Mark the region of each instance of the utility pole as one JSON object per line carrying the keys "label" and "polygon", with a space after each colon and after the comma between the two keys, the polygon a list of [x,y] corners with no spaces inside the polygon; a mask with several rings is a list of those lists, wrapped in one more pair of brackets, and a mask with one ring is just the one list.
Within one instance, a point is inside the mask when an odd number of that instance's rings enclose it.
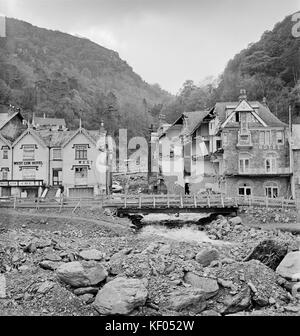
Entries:
{"label": "utility pole", "polygon": [[149,130],[149,134],[148,151],[148,170],[147,174],[148,182],[148,186],[150,185],[150,181],[152,168],[152,150],[151,135],[154,130],[153,124],[151,124],[151,125],[148,130]]}

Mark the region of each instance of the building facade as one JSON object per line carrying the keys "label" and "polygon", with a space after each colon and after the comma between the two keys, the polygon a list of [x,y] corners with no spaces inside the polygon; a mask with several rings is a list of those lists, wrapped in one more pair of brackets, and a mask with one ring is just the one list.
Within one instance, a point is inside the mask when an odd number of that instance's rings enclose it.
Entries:
{"label": "building facade", "polygon": [[[181,188],[180,193],[188,191],[195,193],[206,191],[221,192],[229,196],[257,196],[274,198],[281,197],[289,198],[294,194],[291,187],[292,173],[292,160],[290,152],[290,133],[287,125],[280,121],[270,110],[265,102],[248,102],[245,90],[241,90],[241,94],[237,102],[218,102],[209,112],[194,112],[184,113],[160,138],[160,144],[167,141],[171,142],[169,149],[161,152],[161,170],[166,179],[170,179],[169,175],[173,176],[172,182],[185,187],[188,183],[188,188]],[[165,164],[169,164],[168,152],[172,153],[172,146],[177,146],[177,173],[166,174]]]}
{"label": "building facade", "polygon": [[14,196],[19,197],[54,197],[60,195],[63,190],[66,197],[93,197],[109,191],[111,180],[109,165],[109,149],[106,132],[102,123],[99,130],[86,130],[80,126],[77,130],[65,130],[61,127],[55,128],[38,128],[28,124],[24,126],[20,110],[14,116],[3,114],[0,118],[2,122],[0,132],[0,197]]}

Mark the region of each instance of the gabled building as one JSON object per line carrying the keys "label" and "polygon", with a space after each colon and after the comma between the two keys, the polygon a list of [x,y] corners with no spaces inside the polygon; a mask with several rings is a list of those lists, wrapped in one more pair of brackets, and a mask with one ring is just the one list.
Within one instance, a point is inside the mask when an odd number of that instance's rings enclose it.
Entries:
{"label": "gabled building", "polygon": [[54,128],[50,127],[40,128],[30,124],[24,125],[19,109],[13,113],[9,112],[2,113],[0,119],[0,197],[14,196],[19,197],[34,197],[51,195],[51,197],[56,197],[58,191],[64,190],[65,197],[80,197],[95,196],[109,191],[111,183],[111,170],[109,166],[111,161],[109,153],[109,143],[102,123],[99,130],[86,130],[80,125],[79,129],[69,131],[60,127]]}
{"label": "gabled building", "polygon": [[292,174],[290,150],[290,133],[287,125],[279,120],[270,110],[266,102],[248,101],[245,90],[241,90],[241,94],[237,102],[218,102],[210,111],[183,113],[160,137],[160,152],[161,172],[167,182],[169,192],[188,192],[197,193],[205,191],[224,193],[229,196],[246,196],[250,195],[266,197],[290,197],[292,193],[291,184]]}
{"label": "gabled building", "polygon": [[237,195],[242,196],[251,195],[267,197],[283,197],[288,198],[291,194],[291,178],[292,174],[290,158],[290,146],[288,126],[279,120],[270,110],[265,101],[263,103],[256,101],[252,102],[248,101],[244,90],[241,90],[241,95],[238,102],[233,102],[217,103],[211,111],[215,116],[217,127],[216,131],[221,137],[223,154],[220,160],[222,161],[220,174],[223,178],[224,185],[223,188],[226,194],[234,196]]}

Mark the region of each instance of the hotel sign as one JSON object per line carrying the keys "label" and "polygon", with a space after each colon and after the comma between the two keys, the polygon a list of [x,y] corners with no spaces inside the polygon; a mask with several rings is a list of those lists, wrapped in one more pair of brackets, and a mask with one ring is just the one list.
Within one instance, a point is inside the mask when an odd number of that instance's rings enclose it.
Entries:
{"label": "hotel sign", "polygon": [[29,166],[34,166],[41,165],[39,166],[43,165],[43,162],[42,161],[17,161],[19,162],[14,162],[14,165]]}

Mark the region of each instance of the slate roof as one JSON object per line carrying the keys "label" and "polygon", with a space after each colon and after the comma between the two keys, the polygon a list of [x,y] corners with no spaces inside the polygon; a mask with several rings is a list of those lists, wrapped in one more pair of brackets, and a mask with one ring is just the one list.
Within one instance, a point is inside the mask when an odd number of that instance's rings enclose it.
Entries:
{"label": "slate roof", "polygon": [[[47,146],[54,147],[60,147],[75,135],[76,132],[78,132],[78,128],[77,130],[54,131],[48,130],[41,130],[35,131],[44,141],[47,145]],[[88,133],[95,142],[95,144],[98,140],[100,135],[99,130],[83,130]]]}
{"label": "slate roof", "polygon": [[[185,112],[169,127],[160,135],[160,137],[164,136],[167,132],[170,129],[174,126],[181,123],[183,124],[183,127],[180,133],[180,135],[191,135],[196,129],[203,120],[210,112],[211,111],[194,111],[192,112]],[[185,120],[185,122],[183,122],[183,117]]]}
{"label": "slate roof", "polygon": [[[287,125],[278,119],[270,110],[268,106],[261,103],[257,101],[248,101],[248,104],[250,104],[258,114],[259,116],[268,126],[273,127],[286,127]],[[226,119],[226,107],[232,107],[233,112],[234,108],[238,106],[239,102],[217,102],[213,108],[214,114],[216,114],[219,118],[222,124]]]}
{"label": "slate roof", "polygon": [[48,118],[38,117],[34,117],[34,123],[35,125],[44,126],[64,126],[65,128],[66,124],[65,119],[61,118]]}

